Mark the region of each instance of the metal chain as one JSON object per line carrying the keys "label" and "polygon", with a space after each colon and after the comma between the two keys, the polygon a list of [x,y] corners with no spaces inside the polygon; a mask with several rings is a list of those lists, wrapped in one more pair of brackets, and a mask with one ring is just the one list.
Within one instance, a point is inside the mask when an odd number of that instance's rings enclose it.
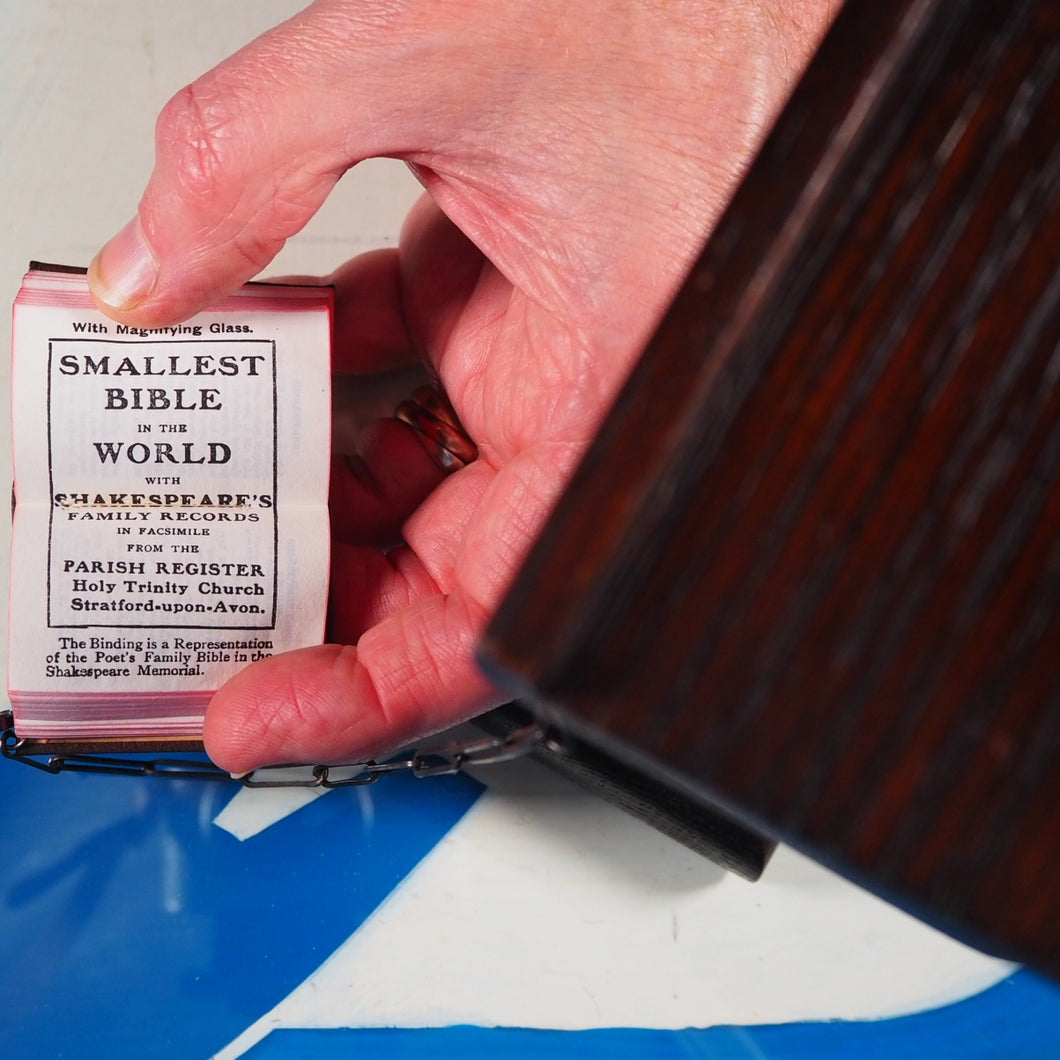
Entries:
{"label": "metal chain", "polygon": [[529,754],[543,742],[546,734],[540,725],[532,723],[501,737],[486,737],[463,741],[453,741],[410,751],[381,763],[373,760],[336,765],[263,767],[241,776],[231,775],[209,762],[186,759],[115,758],[91,754],[32,756],[19,749],[22,742],[11,728],[5,728],[0,736],[0,749],[4,757],[52,774],[71,772],[137,776],[158,776],[180,779],[236,781],[249,788],[337,788],[372,784],[385,774],[407,772],[418,778],[456,774],[468,767],[498,764]]}

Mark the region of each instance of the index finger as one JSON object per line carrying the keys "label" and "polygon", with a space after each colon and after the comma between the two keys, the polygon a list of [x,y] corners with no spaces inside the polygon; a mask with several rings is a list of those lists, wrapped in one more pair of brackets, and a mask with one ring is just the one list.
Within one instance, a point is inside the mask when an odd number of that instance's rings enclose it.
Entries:
{"label": "index finger", "polygon": [[163,110],[156,127],[156,164],[135,218],[101,250],[89,269],[90,286],[101,309],[120,322],[152,328],[188,317],[257,274],[317,210],[341,175],[360,160],[375,156],[405,157],[446,134],[438,81],[421,67],[446,60],[427,52],[423,39],[431,28],[411,19],[380,19],[372,4],[318,3],[258,39],[177,94]]}

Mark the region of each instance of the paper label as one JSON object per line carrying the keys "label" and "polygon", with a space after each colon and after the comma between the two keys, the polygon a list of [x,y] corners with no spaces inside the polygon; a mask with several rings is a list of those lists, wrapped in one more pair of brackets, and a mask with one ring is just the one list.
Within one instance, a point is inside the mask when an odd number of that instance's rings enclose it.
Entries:
{"label": "paper label", "polygon": [[17,504],[12,557],[10,688],[17,729],[22,735],[196,733],[210,694],[237,669],[255,659],[322,640],[328,567],[327,476],[329,448],[330,298],[301,288],[255,288],[182,326],[149,332],[120,326],[93,310],[78,293],[85,280],[44,276],[16,306],[12,393]]}

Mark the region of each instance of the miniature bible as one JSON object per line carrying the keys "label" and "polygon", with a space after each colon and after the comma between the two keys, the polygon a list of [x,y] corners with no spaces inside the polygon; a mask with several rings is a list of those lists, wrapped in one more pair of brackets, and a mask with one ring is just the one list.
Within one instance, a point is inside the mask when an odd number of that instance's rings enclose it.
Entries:
{"label": "miniature bible", "polygon": [[33,263],[15,302],[12,351],[12,418],[15,482],[10,591],[9,695],[18,737],[85,748],[188,747],[200,740],[204,711],[213,693],[228,677],[253,660],[322,641],[329,567],[327,500],[330,441],[330,288],[252,283],[189,321],[169,327],[143,329],[117,324],[94,308],[83,271]]}

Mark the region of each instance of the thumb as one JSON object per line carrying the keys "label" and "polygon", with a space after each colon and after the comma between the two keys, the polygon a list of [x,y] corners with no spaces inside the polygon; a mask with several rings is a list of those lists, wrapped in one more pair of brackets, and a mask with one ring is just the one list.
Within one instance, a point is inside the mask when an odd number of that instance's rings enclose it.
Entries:
{"label": "thumb", "polygon": [[426,128],[435,144],[444,136],[445,107],[438,103],[440,78],[431,82],[427,66],[446,61],[443,48],[427,48],[426,8],[417,22],[373,15],[373,6],[348,2],[320,2],[255,41],[176,95],[165,107],[157,122],[155,167],[136,216],[98,253],[89,270],[90,285],[100,308],[119,321],[138,326],[157,326],[183,319],[257,274],[314,214],[341,175],[362,158],[380,155],[407,157],[417,152]]}

